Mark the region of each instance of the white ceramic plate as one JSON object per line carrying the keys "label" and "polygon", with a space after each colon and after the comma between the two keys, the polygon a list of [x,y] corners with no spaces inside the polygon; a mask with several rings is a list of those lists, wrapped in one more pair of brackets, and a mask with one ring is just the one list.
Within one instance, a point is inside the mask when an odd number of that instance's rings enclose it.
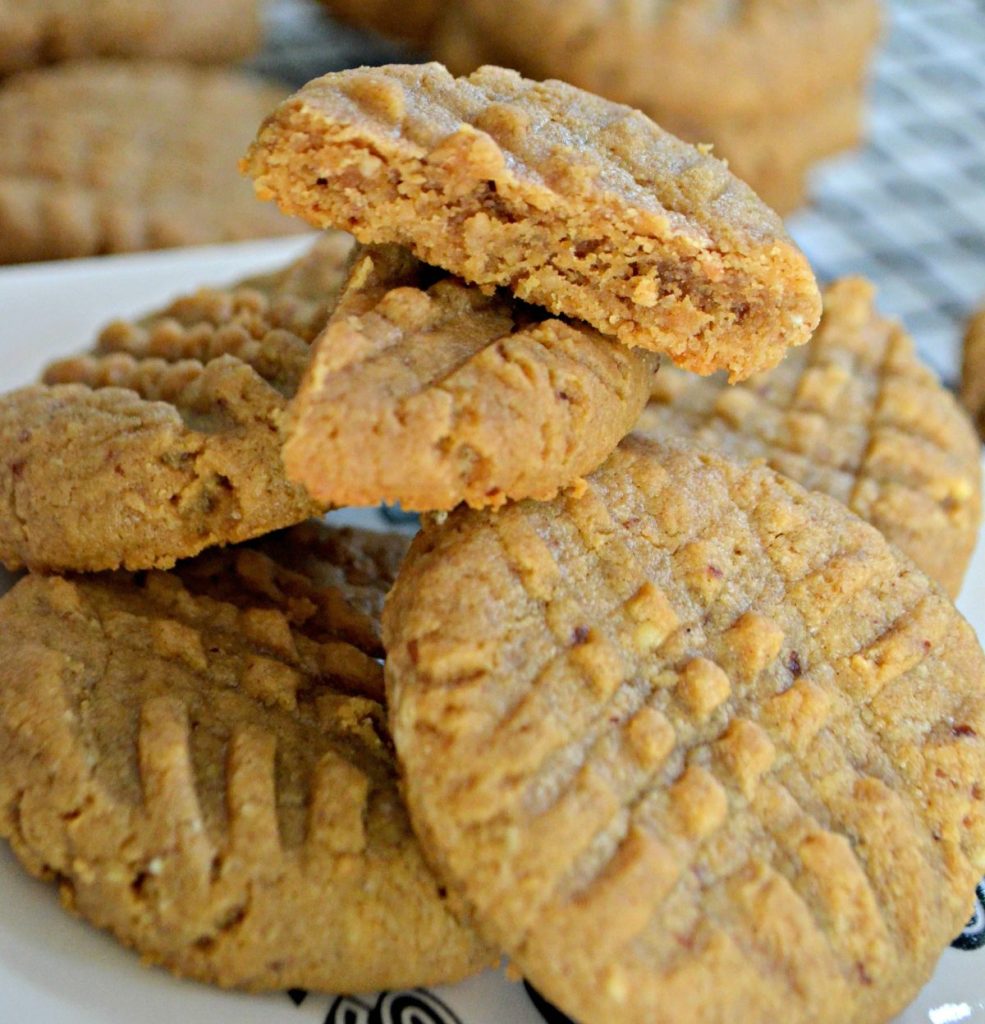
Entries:
{"label": "white ceramic plate", "polygon": [[[5,844],[0,844],[0,1024],[306,1024],[540,1024],[567,1019],[538,1001],[522,984],[507,982],[501,974],[492,971],[453,988],[342,998],[296,992],[261,997],[222,992],[142,967],[137,958],[107,937],[61,911],[53,888],[31,880],[19,868]],[[224,284],[246,274],[274,267],[305,247],[307,240],[280,241],[51,264],[0,270],[0,390],[30,382],[47,361],[90,344],[95,329],[111,318],[139,313],[199,284]],[[979,888],[974,925],[964,934],[963,946],[945,951],[935,977],[898,1021],[936,1024],[985,1023],[985,890]],[[985,543],[980,545],[958,606],[985,637]],[[378,523],[376,512],[358,512],[347,518]],[[329,916],[318,927],[332,927]]]}

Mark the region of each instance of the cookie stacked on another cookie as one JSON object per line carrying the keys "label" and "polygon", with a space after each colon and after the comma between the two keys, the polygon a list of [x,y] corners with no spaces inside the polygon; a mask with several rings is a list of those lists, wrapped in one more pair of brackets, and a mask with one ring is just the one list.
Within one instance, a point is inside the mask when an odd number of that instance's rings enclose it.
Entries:
{"label": "cookie stacked on another cookie", "polygon": [[630,430],[646,402],[657,367],[657,354],[616,344],[587,325],[553,318],[500,292],[489,295],[455,277],[425,265],[397,245],[358,249],[349,278],[288,415],[284,456],[286,474],[324,503],[359,505],[398,502],[408,510],[448,510],[463,502],[476,507],[500,505],[509,498],[546,498],[600,464]]}
{"label": "cookie stacked on another cookie", "polygon": [[640,114],[559,82],[534,83],[501,68],[487,67],[467,79],[455,79],[439,64],[344,71],[311,82],[268,117],[243,164],[260,194],[320,228],[343,227],[368,247],[356,254],[343,297],[318,343],[314,360],[289,414],[284,460],[288,475],[325,502],[372,504],[385,499],[424,512],[551,496],[600,464],[632,426],[659,352],[704,373],[726,368],[734,380],[778,361],[787,347],[805,342],[819,317],[819,299],[811,270],[774,215],[721,162],[671,136]]}
{"label": "cookie stacked on another cookie", "polygon": [[499,286],[556,314],[578,318],[626,344],[668,354],[676,363],[706,374],[725,367],[734,381],[777,363],[788,347],[806,342],[819,319],[820,303],[811,268],[774,213],[716,158],[670,135],[640,112],[557,81],[535,82],[500,67],[484,67],[467,78],[454,78],[439,64],[350,70],[315,79],[279,107],[265,122],[242,167],[253,176],[258,194],[318,227],[343,228],[366,244],[393,243],[408,247],[418,258],[483,287]]}

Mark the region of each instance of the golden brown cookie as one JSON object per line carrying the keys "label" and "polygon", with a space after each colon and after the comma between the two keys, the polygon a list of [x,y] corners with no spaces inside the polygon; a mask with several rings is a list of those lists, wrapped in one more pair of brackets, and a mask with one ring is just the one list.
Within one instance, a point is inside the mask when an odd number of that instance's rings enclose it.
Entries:
{"label": "golden brown cookie", "polygon": [[659,360],[655,354],[618,345],[586,325],[550,317],[501,291],[490,294],[422,263],[400,246],[379,246],[358,250],[351,274],[289,410],[283,456],[287,475],[326,505],[368,505],[396,501],[407,510],[447,510],[464,501],[473,507],[498,506],[509,498],[551,498],[561,488],[597,467],[627,434],[646,403]]}
{"label": "golden brown cookie", "polygon": [[257,123],[283,95],[282,89],[235,70],[198,68],[161,62],[90,60],[24,73],[0,84],[0,263],[79,256],[280,235],[297,231],[297,224],[256,203],[248,186],[237,178],[235,163]]}
{"label": "golden brown cookie", "polygon": [[341,282],[351,239],[338,233],[326,236],[290,269],[226,290],[204,289],[182,298],[142,322],[110,324],[90,354],[60,361],[47,369],[43,383],[0,396],[0,559],[9,569],[66,570],[166,567],[211,545],[244,540],[307,518],[321,509],[301,488],[285,480],[281,458],[281,416],[307,365],[310,343],[326,323]]}
{"label": "golden brown cookie", "polygon": [[257,0],[211,0],[207,3],[185,0],[0,0],[0,74],[58,61],[89,56],[173,58],[209,64],[238,60],[250,56],[260,44],[260,20]]}
{"label": "golden brown cookie", "polygon": [[985,436],[985,307],[971,317],[968,323],[964,341],[960,387],[960,396],[962,404],[973,418],[979,432]]}
{"label": "golden brown cookie", "polygon": [[730,388],[722,378],[699,378],[668,366],[656,377],[652,397],[635,430],[654,439],[685,438],[738,459],[765,459],[772,467],[804,485],[837,498],[875,526],[953,596],[958,592],[975,545],[981,516],[981,447],[963,410],[915,353],[913,342],[900,325],[880,315],[874,305],[874,288],[861,278],[845,278],[826,289],[822,321],[811,343],[791,353],[777,368]]}
{"label": "golden brown cookie", "polygon": [[[453,918],[418,849],[397,789],[396,769],[385,725],[376,620],[360,608],[372,590],[378,606],[405,543],[402,538],[327,531],[324,540],[295,533],[269,542],[294,551],[285,565],[261,544],[208,553],[169,572],[23,578],[0,603],[0,830],[30,873],[58,883],[64,905],[172,972],[226,986],[266,989],[299,986],[338,992],[452,981],[484,966],[491,956],[474,934]],[[338,585],[318,581],[318,565],[325,557]],[[349,578],[355,577],[356,601],[349,600]]]}
{"label": "golden brown cookie", "polygon": [[744,466],[714,454],[630,437],[588,481],[583,494],[509,505],[495,514],[460,509],[416,538],[386,604],[383,622],[390,720],[412,821],[428,857],[490,941],[500,946],[540,991],[584,1024],[694,1024],[713,1019],[825,1023],[884,1020],[912,998],[964,922],[985,862],[985,659],[973,631],[942,592],[876,531],[830,497],[808,492],[764,466]]}
{"label": "golden brown cookie", "polygon": [[573,85],[643,109],[659,120],[657,113],[694,116],[722,123],[765,114],[793,113],[814,103],[821,94],[862,76],[881,26],[879,0],[781,0],[661,0],[657,3],[631,4],[594,3],[589,0],[522,0],[506,5],[493,0],[463,0],[461,6],[470,31],[495,51],[508,54],[518,62],[514,66],[539,79],[563,74]]}
{"label": "golden brown cookie", "polygon": [[509,287],[519,298],[587,322],[626,343],[665,352],[676,362],[703,373],[726,367],[734,380],[777,363],[788,346],[805,342],[816,324],[820,303],[811,269],[774,214],[718,160],[662,131],[642,114],[556,81],[532,82],[502,68],[486,67],[467,78],[453,79],[440,64],[353,70],[327,75],[308,84],[269,116],[243,164],[262,198],[275,198],[284,210],[321,226],[338,225],[366,243],[401,243],[421,259],[478,284]]}

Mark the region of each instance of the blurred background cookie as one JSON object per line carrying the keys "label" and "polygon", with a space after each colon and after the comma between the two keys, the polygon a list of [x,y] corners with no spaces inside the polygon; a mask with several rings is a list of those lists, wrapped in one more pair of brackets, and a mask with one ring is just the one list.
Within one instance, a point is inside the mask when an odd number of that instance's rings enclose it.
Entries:
{"label": "blurred background cookie", "polygon": [[243,59],[254,53],[261,43],[259,0],[43,0],[0,0],[0,75],[40,65],[89,56],[170,58],[201,63],[221,63]]}
{"label": "blurred background cookie", "polygon": [[235,164],[260,121],[283,96],[283,90],[243,72],[151,61],[87,60],[21,73],[0,84],[0,263],[82,256],[296,233],[298,224],[255,201],[248,183],[240,179]]}
{"label": "blurred background cookie", "polygon": [[807,170],[817,160],[854,145],[860,135],[865,81],[880,22],[877,0],[803,0],[788,3],[754,0],[725,5],[715,0],[664,0],[660,3],[599,4],[578,0],[525,0],[511,5],[492,0],[468,0],[448,6],[436,23],[430,50],[456,73],[466,73],[483,63],[500,63],[535,78],[558,78],[642,110],[663,127],[689,141],[714,143],[716,153],[769,204],[784,214],[804,202]]}

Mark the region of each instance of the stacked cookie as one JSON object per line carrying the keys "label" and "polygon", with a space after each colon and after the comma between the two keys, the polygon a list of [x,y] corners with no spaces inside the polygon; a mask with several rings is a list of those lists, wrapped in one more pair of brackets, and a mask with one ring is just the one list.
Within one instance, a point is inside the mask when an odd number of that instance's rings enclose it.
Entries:
{"label": "stacked cookie", "polygon": [[[30,871],[58,879],[67,903],[172,970],[224,984],[354,989],[454,980],[505,953],[550,998],[583,1021],[708,1020],[710,993],[730,1020],[880,1020],[910,999],[963,919],[985,860],[985,656],[945,593],[857,511],[956,589],[977,526],[979,478],[970,427],[857,281],[830,289],[822,312],[811,272],[773,214],[717,161],[666,134],[641,114],[558,83],[534,83],[494,67],[460,80],[431,65],[338,73],[312,83],[269,115],[244,163],[260,193],[319,227],[350,230],[360,242],[342,266],[347,240],[331,233],[293,267],[227,292],[200,291],[141,323],[109,327],[91,354],[53,366],[42,384],[5,397],[0,408],[0,557],[33,570],[0,603],[0,827]],[[306,526],[251,540],[333,504],[385,500],[431,513],[404,559],[399,541]],[[737,386],[656,373],[660,353],[687,368],[726,373]]]}

